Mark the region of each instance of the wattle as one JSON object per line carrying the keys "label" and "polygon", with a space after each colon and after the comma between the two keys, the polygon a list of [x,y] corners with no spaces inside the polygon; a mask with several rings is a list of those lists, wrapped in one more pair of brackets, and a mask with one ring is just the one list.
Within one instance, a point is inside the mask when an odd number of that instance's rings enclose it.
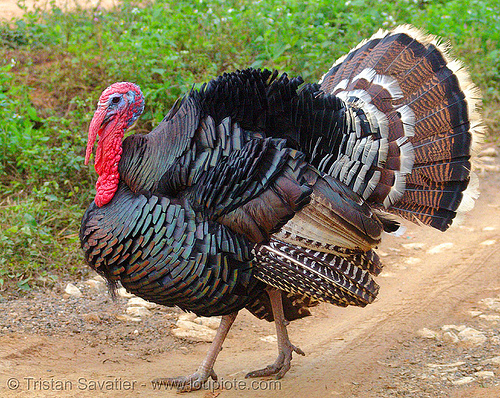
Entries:
{"label": "wattle", "polygon": [[[99,176],[99,177],[96,183],[96,190],[95,203],[100,207],[110,202],[117,190],[119,181],[118,165],[122,154],[122,144],[123,132],[116,134],[103,136],[99,143],[96,154],[95,168]],[[116,129],[115,131],[120,131],[123,129]]]}
{"label": "wattle", "polygon": [[96,183],[96,190],[97,192],[94,200],[97,206],[101,207],[105,205],[110,202],[117,190],[119,181],[119,176],[118,172],[110,174],[104,174],[98,178],[98,180]]}

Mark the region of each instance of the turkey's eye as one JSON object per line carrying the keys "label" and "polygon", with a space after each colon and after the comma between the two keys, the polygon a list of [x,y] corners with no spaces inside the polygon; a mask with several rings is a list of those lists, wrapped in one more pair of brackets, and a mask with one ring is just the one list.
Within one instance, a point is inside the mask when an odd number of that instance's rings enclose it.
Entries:
{"label": "turkey's eye", "polygon": [[120,101],[120,97],[114,97],[111,99],[111,103],[114,104],[118,104]]}

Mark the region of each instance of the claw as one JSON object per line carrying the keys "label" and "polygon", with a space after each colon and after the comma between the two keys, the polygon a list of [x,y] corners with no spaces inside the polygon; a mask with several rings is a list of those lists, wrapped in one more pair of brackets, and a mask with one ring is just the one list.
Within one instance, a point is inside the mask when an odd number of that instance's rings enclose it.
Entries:
{"label": "claw", "polygon": [[246,374],[245,378],[264,377],[274,375],[276,379],[280,379],[287,373],[291,366],[292,354],[294,352],[300,355],[304,356],[305,354],[300,348],[295,346],[291,344],[289,344],[281,350],[275,362],[265,368],[253,371]]}
{"label": "claw", "polygon": [[182,376],[171,378],[156,378],[151,382],[157,389],[163,387],[175,387],[180,392],[188,392],[197,390],[201,389],[206,381],[210,378],[217,382],[217,376],[213,369],[208,370],[210,371],[201,371],[199,370],[189,376]]}

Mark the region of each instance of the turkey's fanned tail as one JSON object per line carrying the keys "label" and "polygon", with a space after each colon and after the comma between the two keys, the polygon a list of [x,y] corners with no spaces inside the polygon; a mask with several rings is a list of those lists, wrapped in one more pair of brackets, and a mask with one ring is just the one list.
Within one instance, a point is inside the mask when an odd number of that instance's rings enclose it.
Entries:
{"label": "turkey's fanned tail", "polygon": [[348,108],[347,115],[348,132],[344,137],[338,157],[324,159],[319,168],[339,179],[369,202],[381,205],[388,211],[414,221],[419,221],[445,231],[460,210],[469,211],[477,195],[477,185],[471,176],[471,150],[481,137],[482,129],[479,113],[479,92],[461,63],[449,56],[448,46],[442,44],[436,37],[424,34],[411,26],[403,25],[390,32],[381,30],[337,61],[321,80],[321,87],[326,93],[336,95],[344,100]]}

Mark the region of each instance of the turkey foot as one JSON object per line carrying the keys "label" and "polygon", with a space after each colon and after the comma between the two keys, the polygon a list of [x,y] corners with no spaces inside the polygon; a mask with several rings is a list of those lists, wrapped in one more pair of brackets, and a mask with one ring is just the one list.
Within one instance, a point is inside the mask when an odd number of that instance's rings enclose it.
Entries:
{"label": "turkey foot", "polygon": [[261,377],[267,376],[274,375],[276,379],[281,379],[287,372],[290,369],[292,357],[292,353],[295,352],[299,354],[304,356],[305,354],[301,349],[295,346],[288,342],[288,345],[278,352],[279,354],[275,362],[265,368],[257,370],[247,373],[246,378]]}
{"label": "turkey foot", "polygon": [[217,376],[213,369],[214,364],[219,353],[222,349],[222,345],[237,315],[237,311],[228,315],[222,316],[221,322],[217,330],[216,335],[212,343],[204,360],[196,372],[189,376],[183,376],[171,378],[158,378],[153,380],[152,384],[159,388],[169,386],[176,387],[181,392],[187,392],[201,389],[203,385],[210,377],[214,380],[217,380]]}
{"label": "turkey foot", "polygon": [[204,384],[210,377],[214,380],[217,380],[217,376],[212,368],[210,371],[201,368],[201,365],[199,370],[189,376],[182,376],[170,378],[159,378],[155,379],[151,382],[158,389],[169,386],[177,388],[179,392],[186,392],[193,391],[201,389]]}
{"label": "turkey foot", "polygon": [[255,377],[259,377],[275,375],[276,379],[281,379],[287,372],[290,369],[293,351],[294,352],[303,356],[306,354],[301,349],[295,346],[290,342],[286,328],[289,322],[284,318],[281,291],[277,289],[269,287],[267,290],[271,302],[277,335],[278,345],[278,356],[275,362],[265,368],[250,372],[245,376],[246,378]]}

